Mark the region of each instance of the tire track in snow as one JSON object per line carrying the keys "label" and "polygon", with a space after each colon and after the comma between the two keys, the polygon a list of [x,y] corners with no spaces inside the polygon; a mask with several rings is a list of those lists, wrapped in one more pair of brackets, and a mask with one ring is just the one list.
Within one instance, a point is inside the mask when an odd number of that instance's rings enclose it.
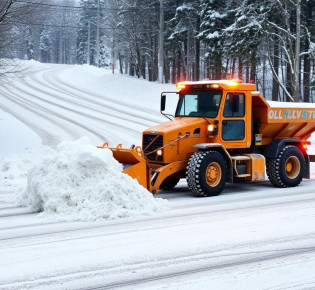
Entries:
{"label": "tire track in snow", "polygon": [[[256,257],[244,258],[238,258],[238,259],[223,263],[210,261],[205,266],[197,267],[189,267],[185,270],[179,270],[175,269],[164,274],[159,273],[157,268],[154,273],[148,277],[143,278],[127,279],[123,281],[115,283],[105,283],[100,286],[94,287],[76,288],[81,290],[86,289],[86,290],[95,289],[118,289],[132,285],[133,287],[150,282],[159,282],[162,280],[166,280],[179,277],[186,277],[193,274],[209,272],[221,269],[225,269],[258,263],[267,262],[274,260],[307,254],[311,253],[315,253],[315,246],[313,247],[283,249],[280,253],[279,251],[255,252],[254,253],[248,252],[244,252],[245,255],[252,254]],[[148,263],[147,267],[153,268],[155,267],[160,269],[167,267],[171,264],[176,264],[177,268],[181,262],[182,256],[179,260],[172,258],[166,260],[163,265],[156,267],[159,262],[155,263]],[[191,264],[199,260],[199,257],[190,256],[189,259],[184,262],[184,268],[187,268],[187,264]],[[136,269],[135,271],[141,271],[141,269]],[[219,259],[223,256],[219,256],[217,258]],[[234,254],[235,257],[237,254]],[[145,276],[141,275],[137,276]]]}
{"label": "tire track in snow", "polygon": [[[140,126],[149,127],[153,124],[146,124],[140,116],[138,115],[126,110],[119,110],[114,106],[95,101],[87,96],[81,96],[70,93],[66,91],[63,91],[55,87],[47,86],[47,84],[36,79],[36,83],[41,83],[42,85],[62,94],[53,93],[53,92],[36,87],[31,83],[26,80],[22,80],[25,86],[35,90],[39,91],[45,95],[49,95],[50,96],[68,103],[73,106],[74,105],[79,106],[77,107],[82,107],[91,111],[100,113],[105,116],[111,116],[119,121],[123,120],[137,124],[142,125]],[[47,99],[36,96],[40,100],[48,102]],[[157,122],[154,120],[149,118],[145,118],[146,121]],[[77,102],[78,99],[87,103],[84,105],[81,103]],[[61,95],[65,95],[70,97],[74,100],[70,100]],[[108,109],[109,110],[114,112],[112,113],[107,111],[105,114],[104,109]],[[123,117],[121,116],[117,117],[117,113],[125,115]],[[49,103],[58,106],[58,104],[50,101]],[[129,118],[128,119],[128,115],[133,117],[136,119]],[[91,104],[97,105],[92,108]],[[22,90],[26,93],[29,94],[26,90]],[[112,124],[118,125],[112,122]],[[124,127],[121,124],[120,127]]]}
{"label": "tire track in snow", "polygon": [[[126,102],[120,101],[116,99],[108,97],[102,94],[102,95],[92,91],[87,91],[86,90],[85,95],[92,95],[102,100],[104,100],[127,107],[141,112],[148,113],[148,112],[152,115],[159,117],[162,115],[154,110],[147,109],[140,106],[134,105],[129,102]],[[71,84],[64,81],[59,77],[59,73],[57,75],[55,70],[53,73],[48,76],[55,78],[55,82],[54,85],[59,86],[60,86],[60,88],[64,89],[69,92],[72,92],[68,89],[70,88],[76,92],[81,93],[83,93],[83,91],[78,89],[78,88]],[[154,118],[154,122],[156,122],[160,123],[160,117],[156,121]],[[60,84],[64,85],[61,88]],[[68,69],[70,68],[65,68]]]}
{"label": "tire track in snow", "polygon": [[[231,268],[258,263],[267,262],[280,259],[308,254],[315,253],[315,246],[297,246],[286,247],[279,249],[269,249],[233,252],[229,253],[230,249],[221,249],[215,252],[187,254],[175,257],[160,258],[154,261],[140,261],[130,264],[126,264],[122,266],[102,267],[91,269],[72,272],[62,275],[48,276],[26,281],[21,281],[0,285],[2,287],[9,289],[34,288],[60,286],[75,281],[76,285],[84,284],[84,288],[76,286],[71,288],[80,289],[119,289],[123,287],[137,286],[152,282],[158,282],[162,280],[168,280],[178,277],[186,277],[193,274],[202,273]],[[305,238],[309,241],[309,235],[295,237],[296,241],[300,242]],[[273,240],[272,243],[277,243],[277,240]],[[315,241],[314,236],[310,239]],[[89,279],[93,282],[88,284]],[[92,283],[94,286],[87,286]],[[243,245],[244,249],[248,245]],[[84,283],[79,283],[81,279]],[[260,247],[258,244],[254,246]]]}
{"label": "tire track in snow", "polygon": [[[101,227],[105,227],[120,226],[122,222],[124,225],[129,224],[129,225],[141,223],[145,222],[158,221],[165,219],[179,218],[187,216],[186,214],[180,215],[173,215],[173,211],[184,210],[187,212],[187,210],[202,209],[202,211],[199,210],[198,213],[193,213],[193,215],[204,214],[210,213],[213,214],[224,212],[228,212],[232,210],[228,209],[223,211],[219,209],[219,210],[214,211],[210,209],[217,206],[222,206],[235,205],[240,207],[233,208],[232,211],[242,210],[252,208],[260,207],[262,205],[249,205],[245,207],[242,207],[242,203],[254,202],[258,201],[269,202],[263,206],[274,206],[282,204],[292,204],[295,202],[311,201],[315,198],[308,198],[308,195],[313,196],[314,194],[313,190],[308,188],[304,189],[304,191],[297,193],[293,187],[292,191],[284,193],[276,188],[271,187],[272,193],[266,197],[262,191],[262,195],[251,197],[246,196],[246,198],[241,196],[236,199],[228,200],[222,200],[204,204],[196,204],[190,205],[188,204],[173,206],[169,212],[170,217],[152,217],[135,221],[127,222],[129,221],[122,221],[118,223],[112,223],[104,225],[99,225],[95,228]],[[24,224],[19,226],[0,228],[0,230],[8,230],[18,228],[23,228]],[[289,198],[295,198],[297,197],[301,199],[284,202],[281,200]],[[36,226],[43,226],[50,223],[43,222],[45,223],[36,223]],[[90,226],[82,228],[77,229],[82,230],[90,229]],[[12,207],[18,209],[18,207]]]}
{"label": "tire track in snow", "polygon": [[[10,241],[10,245],[6,246],[2,243],[1,248],[6,248],[25,247],[25,245],[12,245],[13,241],[28,238],[36,238],[36,242],[27,243],[27,246],[32,245],[41,245],[60,242],[66,242],[75,240],[88,239],[100,237],[105,237],[114,236],[120,234],[125,234],[140,231],[142,232],[147,231],[153,231],[157,229],[175,228],[187,224],[188,221],[197,220],[189,223],[191,225],[195,225],[223,221],[231,218],[231,216],[223,216],[227,213],[233,214],[238,211],[243,211],[234,218],[240,218],[246,216],[248,213],[244,210],[263,209],[268,209],[281,205],[293,205],[297,203],[297,200],[289,201],[284,201],[280,200],[269,204],[265,204],[241,206],[236,208],[221,209],[211,210],[212,204],[207,208],[197,212],[188,213],[185,211],[179,214],[175,214],[170,211],[168,212],[168,216],[161,216],[143,220],[133,221],[122,221],[124,228],[119,229],[122,223],[114,224],[96,225],[94,226],[90,225],[73,229],[63,229],[56,231],[55,230],[43,232],[37,232],[32,234],[20,235],[9,237],[0,238],[0,241]],[[83,231],[81,235],[77,237],[71,237],[60,239],[55,239],[48,241],[37,242],[38,237],[49,235],[48,236],[61,233],[75,233]],[[102,228],[106,228],[108,232],[89,235],[83,232]],[[311,198],[306,198],[302,200],[299,200],[299,202],[307,204],[311,202],[315,202],[315,197]],[[220,214],[224,215],[213,218],[209,219],[209,221],[199,220],[197,218],[209,217]],[[151,222],[157,222],[162,225],[157,226]],[[139,229],[139,224],[144,224],[143,227]],[[132,226],[138,226],[133,229],[129,229]],[[110,227],[113,232],[109,233]],[[149,226],[145,224],[149,222]],[[128,229],[125,228],[128,224]]]}
{"label": "tire track in snow", "polygon": [[[85,92],[77,88],[69,83],[64,82],[63,80],[57,77],[56,71],[54,71],[50,74],[44,73],[43,78],[53,87],[59,87],[62,91],[66,92],[74,97],[78,97],[78,94],[81,94],[80,99],[88,99],[92,103],[103,105],[104,101],[110,103],[104,105],[115,111],[129,115],[155,123],[161,123],[161,114],[156,112],[155,110],[151,110],[140,106],[134,105],[128,102],[119,101],[119,100],[101,95],[96,92]],[[118,110],[116,106],[114,106],[109,104],[113,104],[121,106],[129,109],[122,109]],[[133,113],[134,110],[140,112],[145,113],[145,116]],[[101,101],[98,101],[88,96],[93,96]],[[152,115],[157,116],[157,118],[152,118]],[[51,78],[55,78],[55,81],[52,81]],[[69,90],[70,87],[73,91]],[[61,83],[64,86],[60,86]],[[133,110],[129,110],[131,107]],[[151,116],[146,116],[149,114]]]}
{"label": "tire track in snow", "polygon": [[[73,132],[74,131],[68,128],[65,128],[65,123],[59,124],[57,120],[50,117],[51,116],[67,121],[82,128],[103,140],[106,140],[105,137],[92,129],[73,120],[72,119],[39,105],[31,101],[26,100],[21,96],[17,97],[18,94],[14,92],[9,89],[6,90],[11,94],[6,93],[6,98],[12,102],[33,113],[38,116],[43,118],[48,121],[54,125],[56,125],[66,133],[74,138],[78,138],[77,134]],[[31,123],[33,127],[38,128],[42,131],[46,132],[49,140],[54,139],[54,136],[47,131],[44,131],[41,126],[35,125],[34,127],[34,122]],[[20,117],[25,120],[25,117]],[[52,142],[50,141],[48,144]]]}
{"label": "tire track in snow", "polygon": [[[113,122],[100,118],[95,117],[92,113],[88,114],[81,111],[71,109],[70,107],[73,106],[73,102],[69,101],[64,97],[62,98],[58,95],[39,88],[29,83],[24,79],[19,82],[34,91],[38,91],[44,94],[67,101],[69,104],[69,108],[48,100],[21,88],[16,88],[19,92],[15,92],[11,89],[5,88],[6,91],[10,91],[11,95],[9,99],[7,92],[3,94],[5,98],[12,100],[15,98],[15,103],[18,104],[25,109],[29,109],[32,107],[45,113],[48,115],[40,114],[33,109],[29,111],[51,121],[52,125],[56,125],[56,119],[52,119],[48,114],[56,118],[67,121],[77,126],[99,138],[103,142],[109,141],[108,136],[117,143],[121,143],[121,134],[115,134],[113,130],[109,131],[105,128],[108,126],[126,129],[126,124],[118,125],[117,122]],[[54,106],[58,106],[80,116],[84,115],[89,120],[97,120],[104,124],[101,130],[108,133],[103,134],[99,134],[100,130],[96,131],[92,127],[85,124],[86,122],[75,121],[62,115],[47,109],[43,106],[38,104],[38,102],[30,101],[26,102],[24,97],[21,96],[21,92],[35,99],[35,98]],[[3,109],[13,115],[20,120],[25,123],[39,134],[42,139],[48,138],[48,140],[54,139],[53,136],[36,124],[27,119],[23,116],[19,115],[8,108],[9,107],[2,106]],[[135,130],[129,123],[128,133],[132,134],[134,139],[138,139],[141,134],[140,130]],[[73,134],[73,130],[64,128],[65,123],[58,127],[64,130],[66,134],[70,134],[75,139],[83,135]],[[36,73],[49,75],[53,71],[60,70],[60,68],[41,69]],[[131,123],[135,123],[135,119],[125,118],[123,119]],[[152,125],[144,124],[139,122],[138,124],[146,128]],[[90,107],[79,104],[83,108],[91,111]],[[61,140],[57,141],[49,141],[46,143],[50,144],[53,143],[54,145]],[[98,111],[106,117],[106,112],[99,110]],[[121,121],[123,118],[111,115]],[[57,90],[64,95],[69,93]],[[14,95],[19,95],[19,97],[13,97]],[[84,96],[79,98],[84,100]],[[140,119],[138,115],[134,115],[139,119]],[[95,108],[91,110],[95,112]],[[23,103],[29,106],[22,105]],[[55,90],[57,88],[50,88]],[[32,78],[31,74],[30,78]],[[45,83],[43,83],[44,87]]]}
{"label": "tire track in snow", "polygon": [[[0,104],[0,108],[5,111],[9,113],[20,121],[25,124],[35,132],[37,133],[42,140],[43,145],[55,145],[59,143],[60,141],[56,136],[52,135],[50,131],[45,130],[42,125],[38,125],[38,122],[33,121],[20,114],[15,110],[12,109],[8,106],[6,106],[2,104]],[[20,102],[15,99],[14,100],[14,96],[12,96],[7,93],[6,92],[5,97],[6,99],[22,108],[22,109],[27,110],[32,113],[36,116],[48,121],[54,125],[57,125],[58,121],[54,120],[48,116],[39,112],[33,108],[28,108]],[[76,135],[73,135],[72,131],[65,130],[63,126],[60,123],[59,128],[61,129],[65,132],[70,136],[74,137]]]}
{"label": "tire track in snow", "polygon": [[[95,117],[92,113],[87,113],[84,111],[73,109],[64,105],[59,104],[52,101],[36,95],[25,90],[20,88],[19,90],[20,92],[24,92],[27,96],[32,97],[39,100],[43,102],[57,107],[73,113],[77,113],[79,117],[83,115],[89,119],[87,120],[94,119],[100,121],[104,123],[108,123],[117,127],[124,127],[120,125],[119,125],[115,122],[111,122],[98,117]],[[51,110],[50,110],[32,100],[27,100],[35,107],[41,108],[51,112],[56,112]],[[56,95],[37,89],[37,90],[42,92],[43,93],[52,97],[62,99],[57,95]],[[71,105],[75,103],[65,99],[63,100]],[[97,111],[105,115],[107,115],[102,111],[93,109],[92,112]],[[140,133],[138,131],[131,128],[127,128],[136,133]],[[61,114],[55,113],[57,117],[58,114],[59,118]],[[82,106],[85,109],[88,109],[88,107]],[[20,96],[19,95],[20,99],[22,98],[21,94]],[[131,122],[131,121],[127,119],[123,119],[126,120]],[[143,125],[144,124],[139,123],[139,125]],[[12,90],[10,94],[13,94]],[[76,104],[77,105],[81,106],[80,104]],[[76,126],[78,123],[77,121]]]}
{"label": "tire track in snow", "polygon": [[[88,132],[96,136],[102,140],[106,141],[107,137],[104,135],[99,133],[99,131],[94,130],[92,126],[87,126],[86,123],[75,120],[62,114],[47,108],[31,100],[27,100],[17,93],[10,90],[7,90],[12,94],[9,98],[12,102],[14,99],[16,103],[23,104],[27,106],[42,112],[46,113],[47,115],[41,115],[46,117],[48,115],[52,116],[68,122],[73,124],[84,129]],[[76,113],[80,116],[84,116],[88,118],[88,119],[92,119],[100,121],[104,123],[109,123],[114,126],[117,126],[116,123],[104,121],[103,119],[99,118],[83,112],[68,108],[68,107],[60,105],[56,105],[55,103],[49,101],[45,101],[67,111],[71,112]],[[42,97],[38,97],[30,93],[28,95],[39,99]],[[139,133],[134,130],[130,130],[136,133]],[[60,128],[65,129],[61,125]],[[55,120],[51,122],[54,124]],[[28,109],[25,106],[23,107]],[[68,130],[65,131],[68,132]],[[19,90],[22,91],[24,90]]]}

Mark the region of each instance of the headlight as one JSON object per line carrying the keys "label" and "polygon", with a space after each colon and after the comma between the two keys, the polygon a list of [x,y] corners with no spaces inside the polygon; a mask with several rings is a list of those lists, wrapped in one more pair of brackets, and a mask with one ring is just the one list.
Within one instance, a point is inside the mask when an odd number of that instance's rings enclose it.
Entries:
{"label": "headlight", "polygon": [[209,132],[213,132],[215,129],[215,125],[211,124],[208,125],[208,130]]}

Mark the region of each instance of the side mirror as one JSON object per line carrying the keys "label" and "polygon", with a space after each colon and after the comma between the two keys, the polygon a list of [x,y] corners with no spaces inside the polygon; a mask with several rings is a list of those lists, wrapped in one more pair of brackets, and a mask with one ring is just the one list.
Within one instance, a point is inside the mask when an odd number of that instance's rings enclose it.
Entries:
{"label": "side mirror", "polygon": [[161,112],[165,110],[166,100],[166,95],[164,94],[161,95],[161,99],[160,110]]}

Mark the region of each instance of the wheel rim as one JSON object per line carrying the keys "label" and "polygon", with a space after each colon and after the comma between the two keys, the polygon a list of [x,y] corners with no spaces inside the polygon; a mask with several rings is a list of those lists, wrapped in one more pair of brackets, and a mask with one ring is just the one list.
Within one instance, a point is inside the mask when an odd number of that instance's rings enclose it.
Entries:
{"label": "wheel rim", "polygon": [[221,168],[219,164],[215,162],[213,162],[209,164],[206,170],[206,181],[209,186],[214,187],[218,185],[220,181],[222,176],[222,172]]}
{"label": "wheel rim", "polygon": [[286,175],[291,179],[293,179],[297,177],[300,171],[300,163],[299,159],[295,156],[290,156],[287,160],[285,165]]}

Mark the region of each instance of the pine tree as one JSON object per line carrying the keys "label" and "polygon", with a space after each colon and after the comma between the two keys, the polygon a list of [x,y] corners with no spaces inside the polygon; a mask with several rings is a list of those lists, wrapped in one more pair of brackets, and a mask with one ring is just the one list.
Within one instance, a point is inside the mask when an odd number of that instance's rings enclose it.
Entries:
{"label": "pine tree", "polygon": [[[100,54],[100,49],[102,45],[101,40],[103,38],[104,32],[102,26],[104,22],[105,12],[105,3],[108,3],[103,0],[99,1],[100,6],[98,11],[98,0],[81,0],[82,9],[80,14],[78,35],[77,38],[77,62],[80,64],[87,63],[88,58],[90,60],[90,64],[96,65],[97,60],[97,28],[99,25],[99,45],[98,49]],[[99,24],[97,15],[99,12]],[[104,63],[101,59],[98,63]]]}
{"label": "pine tree", "polygon": [[40,36],[40,41],[39,48],[41,56],[41,61],[45,63],[46,63],[50,62],[51,52],[51,47],[52,45],[50,35],[50,31],[47,30],[47,29],[43,29]]}
{"label": "pine tree", "polygon": [[207,71],[207,77],[215,79],[220,79],[225,76],[223,73],[223,62],[225,41],[225,37],[223,34],[223,29],[225,28],[228,14],[225,11],[224,6],[220,0],[201,0],[201,19],[200,32],[198,36],[203,42],[206,46],[206,52],[205,59],[207,63],[206,67]]}
{"label": "pine tree", "polygon": [[[172,42],[177,46],[177,53],[176,51],[178,65],[177,68],[179,74],[178,76],[179,80],[181,78],[191,80],[195,78],[199,78],[196,73],[196,56],[199,52],[198,42],[196,42],[196,37],[199,32],[200,23],[198,23],[199,15],[198,9],[199,7],[199,1],[185,1],[177,7],[175,15],[169,22],[171,29],[168,30],[172,32],[171,33],[168,39]],[[199,66],[199,56],[197,61]]]}

